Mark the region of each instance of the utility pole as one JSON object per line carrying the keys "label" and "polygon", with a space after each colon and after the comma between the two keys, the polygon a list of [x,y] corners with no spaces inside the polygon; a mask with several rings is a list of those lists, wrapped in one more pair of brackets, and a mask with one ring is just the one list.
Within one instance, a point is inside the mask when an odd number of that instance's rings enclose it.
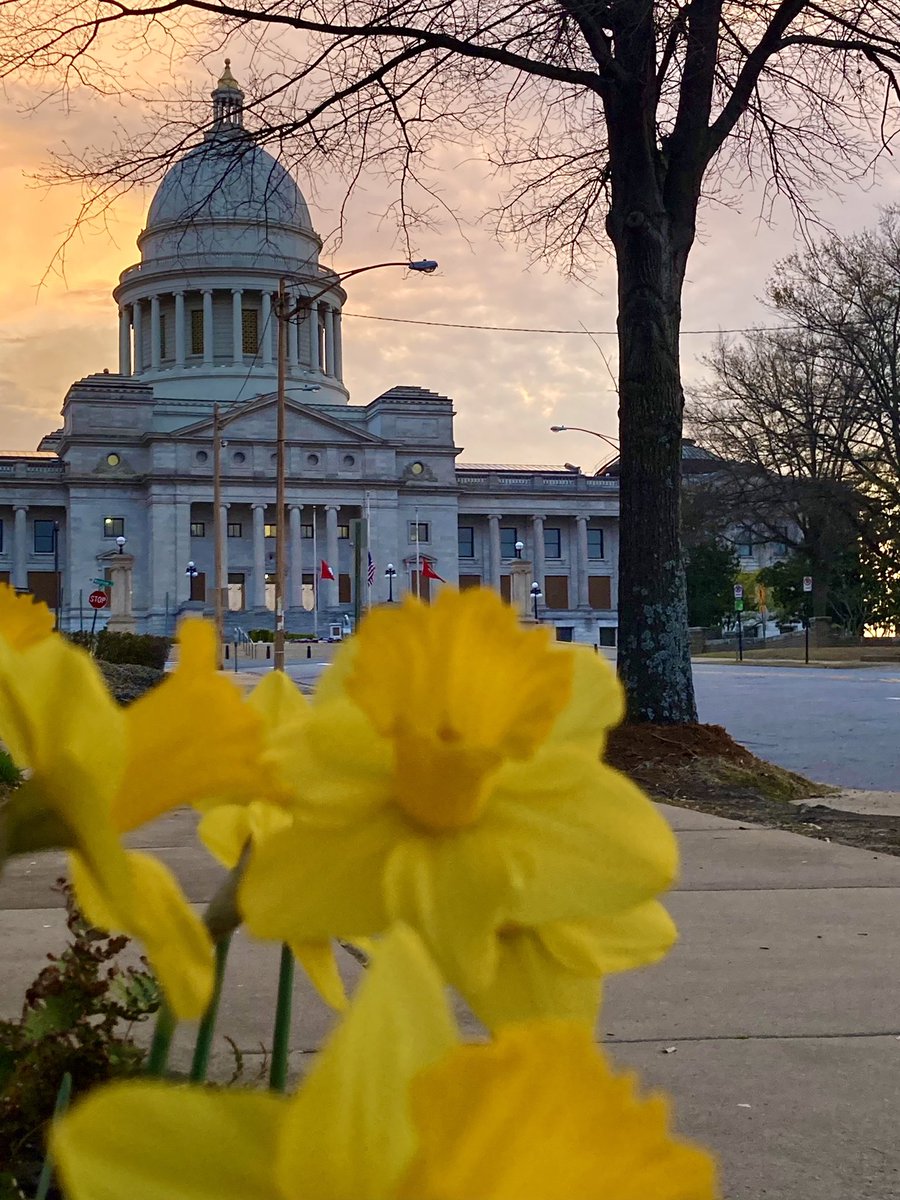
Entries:
{"label": "utility pole", "polygon": [[285,620],[286,476],[286,446],[285,431],[286,409],[287,324],[289,317],[284,277],[279,282],[276,306],[277,328],[277,415],[276,438],[276,547],[274,668],[283,672],[285,661]]}
{"label": "utility pole", "polygon": [[222,429],[219,404],[215,403],[213,409],[213,488],[214,572],[214,619],[217,645],[216,652],[217,669],[222,670],[224,665],[223,654],[224,620],[224,597],[225,583],[223,579],[224,549],[221,492],[221,457]]}

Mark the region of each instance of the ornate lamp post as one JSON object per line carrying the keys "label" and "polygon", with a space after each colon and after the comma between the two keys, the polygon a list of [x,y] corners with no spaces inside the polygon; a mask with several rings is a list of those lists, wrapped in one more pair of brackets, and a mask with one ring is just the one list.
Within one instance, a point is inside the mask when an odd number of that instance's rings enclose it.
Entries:
{"label": "ornate lamp post", "polygon": [[532,585],[530,590],[533,606],[533,614],[535,623],[539,621],[538,610],[538,602],[542,597],[542,592],[540,586],[536,580]]}
{"label": "ornate lamp post", "polygon": [[396,569],[392,563],[389,563],[386,568],[384,574],[388,580],[389,588],[389,593],[388,602],[393,603],[393,583],[397,573]]}

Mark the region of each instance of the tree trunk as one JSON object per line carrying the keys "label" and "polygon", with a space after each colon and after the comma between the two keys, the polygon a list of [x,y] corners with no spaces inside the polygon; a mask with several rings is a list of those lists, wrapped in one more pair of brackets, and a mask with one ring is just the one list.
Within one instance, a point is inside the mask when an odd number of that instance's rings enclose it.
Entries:
{"label": "tree trunk", "polygon": [[648,212],[644,205],[627,212],[618,228],[610,228],[617,255],[619,312],[618,317],[619,364],[620,480],[619,629],[618,670],[627,694],[627,720],[676,724],[697,721],[687,625],[686,587],[680,535],[681,445],[683,402],[679,360],[680,296],[686,253],[675,250],[667,216]]}

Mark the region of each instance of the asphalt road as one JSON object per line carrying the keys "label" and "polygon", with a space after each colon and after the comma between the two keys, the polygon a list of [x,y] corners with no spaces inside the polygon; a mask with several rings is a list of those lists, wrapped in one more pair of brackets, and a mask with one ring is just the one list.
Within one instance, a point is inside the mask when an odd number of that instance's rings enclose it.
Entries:
{"label": "asphalt road", "polygon": [[851,788],[900,792],[900,667],[892,665],[858,669],[815,669],[703,664],[694,662],[694,675],[700,721],[723,725],[733,737],[761,757],[820,782]]}

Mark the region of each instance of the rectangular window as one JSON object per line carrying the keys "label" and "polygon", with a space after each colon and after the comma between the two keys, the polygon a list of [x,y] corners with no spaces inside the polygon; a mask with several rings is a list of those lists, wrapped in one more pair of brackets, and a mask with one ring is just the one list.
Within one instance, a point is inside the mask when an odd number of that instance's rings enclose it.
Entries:
{"label": "rectangular window", "polygon": [[204,572],[197,572],[190,577],[190,601],[205,602],[206,598],[206,576]]}
{"label": "rectangular window", "polygon": [[36,600],[42,601],[51,608],[56,608],[58,601],[58,577],[56,571],[28,572],[27,577],[28,590]]}
{"label": "rectangular window", "polygon": [[501,597],[505,602],[510,603],[511,599],[511,576],[507,574],[508,575],[501,574],[500,579],[500,593]]}
{"label": "rectangular window", "polygon": [[735,548],[736,552],[740,558],[748,558],[752,557],[754,552],[753,543],[752,531],[746,528],[739,536],[735,544]]}
{"label": "rectangular window", "polygon": [[168,358],[167,339],[167,318],[165,314],[160,314],[159,323],[159,338],[160,356],[162,360]]}
{"label": "rectangular window", "polygon": [[35,519],[33,526],[34,552],[40,554],[49,554],[54,552],[54,520]]}
{"label": "rectangular window", "polygon": [[607,610],[612,609],[611,590],[611,576],[588,576],[588,595],[590,607],[594,609]]}
{"label": "rectangular window", "polygon": [[598,628],[598,645],[602,647],[616,647],[616,637],[617,631],[615,627],[608,627],[602,626]]}
{"label": "rectangular window", "polygon": [[518,540],[518,533],[515,527],[502,526],[500,529],[501,559],[513,559],[516,557],[515,550],[515,545]]}
{"label": "rectangular window", "polygon": [[0,519],[0,553],[4,552],[3,551],[3,542],[4,524],[2,519]]}
{"label": "rectangular window", "polygon": [[277,537],[277,524],[273,523],[266,523],[264,526],[264,537],[269,538],[273,538]]}
{"label": "rectangular window", "polygon": [[410,569],[410,593],[425,602],[429,602],[431,597],[431,579],[423,576],[414,569]]}
{"label": "rectangular window", "polygon": [[544,594],[546,608],[551,609],[569,609],[568,585],[568,577],[564,575],[546,575],[545,579]]}
{"label": "rectangular window", "polygon": [[104,538],[112,538],[124,536],[125,524],[124,518],[118,517],[106,517],[103,521],[103,534]]}
{"label": "rectangular window", "polygon": [[556,626],[556,640],[560,642],[572,643],[574,639],[574,628],[570,626]]}
{"label": "rectangular window", "polygon": [[227,536],[231,538],[242,538],[242,523],[227,523]]}
{"label": "rectangular window", "polygon": [[194,309],[190,311],[190,332],[191,354],[196,355],[201,355],[204,351],[204,330],[203,313],[202,309]]}
{"label": "rectangular window", "polygon": [[458,554],[460,558],[474,558],[475,554],[474,547],[474,527],[468,526],[460,526],[458,529]]}
{"label": "rectangular window", "polygon": [[544,554],[546,559],[561,559],[561,528],[544,528]]}
{"label": "rectangular window", "polygon": [[338,602],[341,604],[350,604],[352,601],[351,588],[351,578],[349,574],[338,573]]}
{"label": "rectangular window", "polygon": [[190,536],[193,537],[201,538],[205,537],[205,522],[192,522],[190,526]]}
{"label": "rectangular window", "polygon": [[245,606],[245,575],[242,573],[228,573],[227,593],[228,597],[228,610],[234,612],[239,612],[244,610]]}
{"label": "rectangular window", "polygon": [[301,524],[301,537],[305,539],[313,539],[313,524]]}
{"label": "rectangular window", "polygon": [[602,560],[604,557],[604,532],[602,528],[598,528],[588,527],[587,534],[588,558],[592,560]]}
{"label": "rectangular window", "polygon": [[411,544],[429,543],[430,539],[430,528],[429,523],[423,522],[409,522],[409,540]]}
{"label": "rectangular window", "polygon": [[468,574],[460,574],[458,586],[460,591],[470,588],[476,588],[482,586],[482,578],[480,575]]}
{"label": "rectangular window", "polygon": [[350,536],[350,528],[349,524],[339,524],[337,528],[338,536],[338,540],[348,540]]}
{"label": "rectangular window", "polygon": [[259,347],[258,330],[258,315],[255,309],[243,308],[242,313],[242,352],[246,355],[256,355]]}

